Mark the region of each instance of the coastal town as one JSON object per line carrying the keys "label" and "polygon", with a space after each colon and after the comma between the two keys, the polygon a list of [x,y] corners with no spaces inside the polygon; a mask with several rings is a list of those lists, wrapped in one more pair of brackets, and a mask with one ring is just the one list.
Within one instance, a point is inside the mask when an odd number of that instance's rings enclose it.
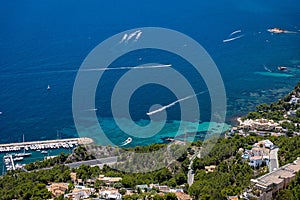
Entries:
{"label": "coastal town", "polygon": [[243,1],[169,1],[153,0],[149,1],[53,0],[1,1],[0,15],[0,200],[300,200],[300,0],[280,1],[247,0]]}
{"label": "coastal town", "polygon": [[[211,174],[220,173],[224,165],[237,162],[247,170],[243,173],[245,184],[235,186],[241,188],[235,192],[225,191],[221,193],[228,199],[253,199],[266,200],[273,199],[295,181],[300,172],[300,157],[297,144],[292,152],[280,151],[292,147],[286,143],[299,138],[299,128],[300,82],[292,92],[276,103],[270,105],[261,105],[257,107],[257,112],[251,112],[246,116],[237,118],[237,125],[225,132],[224,138],[219,139],[221,143],[217,143],[209,155],[214,157],[201,156],[204,142],[199,141],[192,143],[183,157],[174,162],[167,168],[152,172],[148,175],[144,174],[140,179],[137,175],[119,172],[111,168],[120,162],[117,157],[96,158],[87,154],[84,146],[92,143],[92,139],[86,138],[63,139],[46,141],[17,143],[0,145],[0,150],[8,154],[3,158],[7,168],[7,176],[16,173],[32,174],[58,170],[60,166],[64,165],[63,173],[65,178],[55,179],[46,181],[47,199],[114,199],[118,200],[125,199],[169,199],[190,200],[199,198],[200,193],[195,190]],[[28,154],[32,151],[45,151],[59,148],[73,148],[73,153],[67,157],[63,154],[52,157],[45,156],[45,160],[21,166],[14,164],[20,156]],[[184,142],[171,140],[170,142],[179,145],[185,145]],[[274,110],[272,106],[282,111]],[[106,152],[105,148],[98,150]],[[284,156],[288,153],[289,157]],[[80,158],[84,155],[85,159]]]}

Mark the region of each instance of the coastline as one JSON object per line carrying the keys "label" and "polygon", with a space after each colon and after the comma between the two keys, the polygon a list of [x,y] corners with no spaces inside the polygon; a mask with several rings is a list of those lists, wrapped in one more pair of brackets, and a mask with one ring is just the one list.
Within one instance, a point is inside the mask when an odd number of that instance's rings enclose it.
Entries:
{"label": "coastline", "polygon": [[89,144],[93,143],[93,139],[85,137],[81,138],[72,138],[64,139],[46,140],[34,141],[24,142],[14,143],[0,144],[0,148],[15,147],[25,148],[24,147],[24,146],[29,145],[40,145],[52,143],[72,142],[76,142],[80,145]]}

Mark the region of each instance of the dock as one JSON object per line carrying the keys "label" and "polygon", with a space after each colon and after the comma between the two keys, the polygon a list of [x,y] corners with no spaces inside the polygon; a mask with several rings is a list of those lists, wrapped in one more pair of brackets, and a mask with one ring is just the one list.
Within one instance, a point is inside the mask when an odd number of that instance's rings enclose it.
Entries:
{"label": "dock", "polygon": [[16,143],[0,144],[0,153],[6,152],[19,151],[23,149],[26,150],[48,149],[57,148],[72,148],[73,146],[89,144],[93,143],[93,139],[85,137],[83,138],[74,138],[62,139],[50,140],[36,141],[24,142]]}

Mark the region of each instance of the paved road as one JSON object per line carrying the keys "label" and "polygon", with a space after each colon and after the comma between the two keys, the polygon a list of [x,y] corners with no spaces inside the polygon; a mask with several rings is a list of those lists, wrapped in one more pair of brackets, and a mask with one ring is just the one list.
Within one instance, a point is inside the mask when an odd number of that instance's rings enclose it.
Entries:
{"label": "paved road", "polygon": [[192,169],[193,162],[196,157],[200,158],[200,151],[196,151],[194,155],[191,157],[189,166],[188,170],[189,169],[187,176],[188,180],[187,181],[190,187],[193,183],[194,181],[194,173]]}
{"label": "paved road", "polygon": [[[76,162],[65,164],[63,165],[69,166],[71,168],[77,168],[81,165],[83,164],[91,166],[96,166],[96,165],[100,167],[101,168],[106,164],[115,164],[117,161],[117,156],[113,157],[103,158],[91,160],[85,161]],[[54,167],[50,167],[46,168],[43,168],[35,170],[34,171],[44,170],[48,170],[53,168]]]}
{"label": "paved road", "polygon": [[187,181],[190,187],[193,183],[194,181],[194,174],[192,169],[189,169],[188,173],[187,177],[188,175],[188,181]]}
{"label": "paved road", "polygon": [[106,164],[112,164],[117,162],[117,156],[113,157],[112,157],[97,159],[85,161],[76,162],[67,164],[65,164],[71,168],[77,168],[81,165],[83,164],[91,166],[100,165],[100,166]]}
{"label": "paved road", "polygon": [[276,149],[272,149],[270,152],[270,157],[269,168],[269,172],[270,172],[274,171],[275,167],[277,169],[279,168],[278,157],[278,152],[279,148],[274,148]]}

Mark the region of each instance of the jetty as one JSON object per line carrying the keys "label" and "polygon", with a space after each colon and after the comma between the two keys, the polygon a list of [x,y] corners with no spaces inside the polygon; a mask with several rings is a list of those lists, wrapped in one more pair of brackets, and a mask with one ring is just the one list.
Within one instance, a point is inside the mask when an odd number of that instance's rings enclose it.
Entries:
{"label": "jetty", "polygon": [[23,149],[26,150],[37,150],[46,149],[65,148],[73,148],[74,146],[81,145],[90,144],[94,141],[90,138],[84,137],[82,138],[76,138],[60,139],[50,140],[36,141],[32,141],[16,143],[0,144],[0,153],[6,152],[19,151]]}

